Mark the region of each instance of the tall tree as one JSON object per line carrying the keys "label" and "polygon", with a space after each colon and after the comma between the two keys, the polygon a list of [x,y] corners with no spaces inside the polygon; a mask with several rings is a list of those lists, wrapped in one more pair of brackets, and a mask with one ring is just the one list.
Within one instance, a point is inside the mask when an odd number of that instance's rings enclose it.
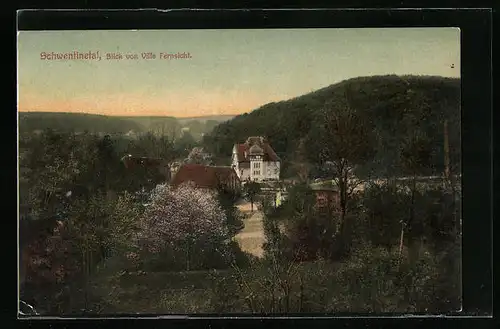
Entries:
{"label": "tall tree", "polygon": [[410,192],[410,198],[408,208],[408,215],[405,221],[405,227],[408,231],[406,244],[411,252],[410,255],[410,261],[416,259],[417,255],[413,255],[416,251],[415,238],[422,234],[423,226],[422,219],[416,220],[415,217],[415,208],[417,188],[416,183],[418,175],[428,166],[431,155],[430,150],[431,150],[430,141],[428,137],[420,132],[416,131],[410,133],[408,137],[402,141],[400,157],[404,173],[410,175],[410,184],[409,188]]}
{"label": "tall tree", "polygon": [[152,132],[149,132],[143,135],[142,135],[136,140],[130,141],[126,152],[134,156],[143,157],[148,157],[169,160],[173,160],[176,156],[174,149],[174,144],[173,139],[169,138],[166,134],[159,135]]}
{"label": "tall tree", "polygon": [[187,157],[184,161],[187,163],[193,164],[212,165],[213,165],[212,155],[206,152],[205,152],[203,148],[201,147],[194,147],[189,153]]}
{"label": "tall tree", "polygon": [[307,183],[309,180],[309,174],[311,170],[311,165],[308,163],[307,154],[309,151],[307,148],[305,138],[300,138],[297,148],[295,152],[295,160],[293,165],[300,183]]}
{"label": "tall tree", "polygon": [[353,174],[357,166],[373,158],[374,152],[374,148],[373,144],[374,138],[371,134],[371,130],[369,124],[365,118],[351,108],[348,96],[346,94],[337,102],[329,104],[321,111],[321,121],[319,121],[320,128],[316,134],[310,137],[309,143],[314,144],[317,149],[320,163],[326,164],[327,161],[331,166],[333,171],[333,182],[337,186],[339,193],[340,218],[337,232],[340,236],[339,242],[341,251],[345,250],[345,240],[347,232],[346,217],[350,205],[349,201],[356,189],[364,182]]}
{"label": "tall tree", "polygon": [[255,202],[258,195],[261,191],[261,187],[259,183],[254,181],[249,181],[251,182],[247,182],[244,186],[244,194],[246,198],[250,201],[251,205],[251,210],[253,213],[253,207]]}
{"label": "tall tree", "polygon": [[370,240],[372,245],[385,247],[389,251],[399,243],[401,230],[401,219],[405,217],[407,213],[406,200],[405,195],[399,191],[395,184],[386,183],[381,185],[375,184],[371,184],[364,191],[363,203],[365,210],[367,229],[367,236]]}
{"label": "tall tree", "polygon": [[179,156],[183,157],[187,156],[194,146],[195,147],[197,144],[197,142],[189,132],[185,131],[186,132],[183,132],[181,137],[177,140],[176,139],[175,146],[176,154]]}
{"label": "tall tree", "polygon": [[228,229],[231,236],[236,235],[244,226],[241,215],[239,210],[235,204],[238,198],[238,194],[233,191],[228,189],[221,185],[218,185],[218,201],[225,214],[226,221],[226,225]]}

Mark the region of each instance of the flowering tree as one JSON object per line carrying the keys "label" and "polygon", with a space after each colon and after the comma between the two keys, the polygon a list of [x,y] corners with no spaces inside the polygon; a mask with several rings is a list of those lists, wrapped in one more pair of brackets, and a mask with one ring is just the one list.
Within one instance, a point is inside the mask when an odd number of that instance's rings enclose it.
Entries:
{"label": "flowering tree", "polygon": [[[159,253],[165,248],[170,247],[176,250],[184,250],[186,257],[186,270],[190,270],[190,259],[193,246],[204,248],[208,246],[216,248],[231,241],[226,224],[226,216],[218,201],[214,192],[196,188],[193,184],[186,183],[174,188],[164,184],[158,185],[151,193],[150,203],[146,207],[140,226],[140,232],[138,238],[139,245],[154,253]],[[224,254],[224,249],[219,251]]]}

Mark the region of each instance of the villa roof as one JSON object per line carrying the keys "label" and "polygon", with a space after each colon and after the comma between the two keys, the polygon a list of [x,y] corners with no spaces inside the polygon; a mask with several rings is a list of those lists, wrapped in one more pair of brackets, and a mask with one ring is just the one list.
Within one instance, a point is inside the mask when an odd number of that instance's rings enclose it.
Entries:
{"label": "villa roof", "polygon": [[273,149],[270,145],[264,138],[260,137],[249,137],[245,143],[240,144],[236,144],[238,162],[246,162],[250,160],[248,156],[250,152],[250,148],[257,149],[253,146],[258,146],[263,152],[264,161],[281,161]]}

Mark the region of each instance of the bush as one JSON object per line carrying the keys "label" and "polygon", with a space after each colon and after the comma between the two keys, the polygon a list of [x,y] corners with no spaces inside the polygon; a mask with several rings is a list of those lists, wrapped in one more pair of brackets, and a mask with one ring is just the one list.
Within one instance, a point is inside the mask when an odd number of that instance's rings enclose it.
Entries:
{"label": "bush", "polygon": [[[337,264],[321,258],[313,262],[297,263],[278,258],[269,258],[246,270],[235,268],[235,274],[224,278],[220,285],[230,287],[231,293],[224,295],[223,302],[217,306],[218,313],[226,311],[261,313],[294,313],[298,312],[345,313],[357,312],[368,313],[405,313],[432,312],[436,313],[454,310],[458,303],[459,291],[456,284],[447,281],[458,282],[458,272],[446,272],[442,270],[443,255],[433,253],[425,246],[420,248],[418,258],[413,264],[409,262],[407,249],[400,256],[397,248],[391,250],[366,244],[353,250],[350,258]],[[222,296],[222,288],[219,288],[218,296]]]}
{"label": "bush", "polygon": [[451,309],[437,309],[437,302],[443,296],[436,293],[435,286],[445,290],[449,298],[456,294],[450,285],[443,282],[445,278],[441,268],[441,262],[442,256],[434,254],[426,246],[421,246],[418,254],[418,258],[413,264],[409,260],[407,250],[404,250],[401,256],[396,248],[389,251],[385,248],[378,248],[367,245],[354,251],[349,261],[342,264],[332,279],[338,283],[337,292],[333,295],[328,304],[328,311],[387,312],[427,312],[450,311]]}
{"label": "bush", "polygon": [[[236,241],[231,241],[227,245],[222,243],[218,244],[212,244],[208,248],[206,244],[197,246],[192,246],[192,250],[197,250],[189,256],[190,265],[189,270],[194,270],[225,269],[229,268],[234,264],[245,269],[250,263],[249,255],[243,252]],[[187,255],[184,251],[179,249],[166,247],[160,253],[154,254],[147,253],[142,257],[142,261],[138,269],[148,272],[161,272],[182,271],[186,270]]]}

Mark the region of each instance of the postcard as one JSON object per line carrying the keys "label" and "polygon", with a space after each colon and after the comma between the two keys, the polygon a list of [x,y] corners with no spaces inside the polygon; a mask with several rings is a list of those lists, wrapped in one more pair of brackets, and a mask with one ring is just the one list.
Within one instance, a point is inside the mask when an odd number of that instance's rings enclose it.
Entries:
{"label": "postcard", "polygon": [[437,314],[461,310],[461,231],[460,30],[456,28],[313,28],[299,29],[96,30],[18,31],[19,313],[26,316],[204,315],[217,314],[281,315],[320,314]]}

